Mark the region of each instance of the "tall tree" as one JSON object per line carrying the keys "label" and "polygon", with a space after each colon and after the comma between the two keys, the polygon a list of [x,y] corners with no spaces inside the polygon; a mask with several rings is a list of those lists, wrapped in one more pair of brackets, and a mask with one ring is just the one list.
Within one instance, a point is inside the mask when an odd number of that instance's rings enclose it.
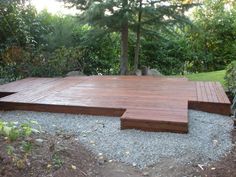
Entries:
{"label": "tall tree", "polygon": [[128,0],[122,0],[122,7],[125,11],[124,10],[123,18],[121,22],[121,32],[120,30],[121,36],[121,49],[120,66],[120,73],[121,75],[125,75],[128,74],[128,14],[127,16],[128,11],[125,9],[128,9]]}
{"label": "tall tree", "polygon": [[236,2],[229,0],[221,1],[223,0],[204,0],[203,4],[197,8],[195,10],[193,14],[193,23],[197,26],[198,30],[190,30],[186,31],[187,39],[191,47],[191,53],[194,54],[191,61],[190,61],[193,66],[193,71],[212,71],[217,70],[224,69],[226,65],[235,59],[236,53],[236,47],[235,43],[236,37],[236,23],[235,19],[236,15]]}
{"label": "tall tree", "polygon": [[181,0],[174,0],[170,1],[164,0],[156,0],[158,1],[149,0],[145,1],[141,0],[64,0],[64,2],[70,3],[81,11],[80,17],[87,23],[93,25],[97,25],[107,31],[115,31],[120,33],[121,41],[120,68],[120,74],[125,75],[129,73],[128,70],[129,63],[128,62],[128,38],[130,30],[136,32],[136,39],[135,56],[133,61],[135,71],[138,67],[141,33],[145,33],[149,35],[158,35],[157,31],[161,27],[165,26],[165,30],[169,30],[168,26],[174,25],[181,20],[186,20],[182,13],[182,9],[186,9],[190,7],[188,4],[183,4],[179,2]]}
{"label": "tall tree", "polygon": [[198,5],[189,0],[187,1],[177,0],[167,1],[163,0],[155,1],[149,1],[137,0],[137,4],[135,5],[135,9],[136,18],[132,18],[136,21],[133,22],[134,29],[131,25],[131,28],[136,34],[136,40],[134,56],[134,71],[138,70],[139,63],[139,59],[141,43],[141,36],[147,39],[150,37],[158,40],[163,37],[163,33],[169,34],[174,34],[173,28],[174,29],[178,28],[187,24],[191,24],[191,21],[186,17],[184,13],[190,8],[196,5]]}
{"label": "tall tree", "polygon": [[138,68],[139,60],[140,43],[141,31],[141,26],[142,12],[142,8],[143,0],[139,0],[138,16],[137,26],[136,33],[136,41],[134,61],[134,70],[135,72]]}
{"label": "tall tree", "polygon": [[121,44],[120,65],[120,74],[124,75],[128,74],[128,36],[130,12],[130,2],[127,0],[72,0],[64,0],[64,2],[68,2],[73,4],[71,5],[74,6],[82,12],[80,16],[83,21],[92,25],[96,25],[99,26],[108,32],[113,32],[115,31],[120,33]]}

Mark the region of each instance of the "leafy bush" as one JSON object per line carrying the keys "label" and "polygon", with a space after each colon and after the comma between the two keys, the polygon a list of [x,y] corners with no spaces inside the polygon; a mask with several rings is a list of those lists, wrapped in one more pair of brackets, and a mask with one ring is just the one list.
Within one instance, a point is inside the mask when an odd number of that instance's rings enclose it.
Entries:
{"label": "leafy bush", "polygon": [[226,69],[225,82],[227,87],[229,91],[235,94],[236,90],[236,61],[231,62],[229,65],[228,65]]}
{"label": "leafy bush", "polygon": [[159,70],[162,74],[166,75],[170,75],[181,74],[184,68],[185,60],[185,58],[183,48],[180,47],[176,41],[164,39],[157,40],[153,39],[148,39],[150,40],[143,40],[142,42],[142,46],[140,56],[140,64],[145,66],[149,66],[150,68],[154,68]]}
{"label": "leafy bush", "polygon": [[192,65],[188,68],[193,72],[203,72],[219,70],[223,70],[230,62],[234,60],[236,55],[235,44],[236,25],[235,21],[236,9],[232,3],[232,7],[230,10],[226,10],[225,6],[227,5],[227,1],[217,0],[202,0],[203,5],[197,7],[193,12],[193,18],[194,28],[190,28],[185,31],[185,40],[187,40],[189,44],[189,49],[187,52],[189,56],[189,61]]}
{"label": "leafy bush", "polygon": [[52,155],[52,163],[55,168],[58,169],[63,166],[64,162],[62,158],[61,158],[59,154],[55,153]]}
{"label": "leafy bush", "polygon": [[34,7],[30,5],[26,6],[20,5],[16,3],[5,3],[0,1],[0,27],[1,25],[0,32],[0,51],[9,47],[14,46],[20,46],[24,48],[33,48],[38,46],[42,44],[43,42],[43,35],[41,34],[46,34],[48,33],[47,29],[37,16],[37,12],[35,8]]}
{"label": "leafy bush", "polygon": [[[62,47],[57,49],[51,52],[45,51],[43,49],[39,49],[32,51],[27,51],[22,49],[19,59],[17,61],[12,55],[6,54],[8,57],[7,62],[0,66],[0,78],[3,78],[8,81],[11,81],[27,77],[46,77],[65,76],[69,71],[78,70],[82,72],[87,75],[96,75],[99,73],[106,74],[110,74],[117,73],[119,69],[115,69],[114,65],[118,62],[112,62],[113,58],[111,52],[102,53],[100,50],[102,48],[97,48],[85,46],[81,47],[80,46],[76,47],[68,47],[70,48]],[[105,48],[101,50],[106,50]]]}
{"label": "leafy bush", "polygon": [[236,117],[236,61],[234,61],[230,63],[227,67],[227,69],[225,79],[226,84],[228,89],[231,93],[234,98],[233,100],[232,107],[231,106],[233,113],[234,117]]}
{"label": "leafy bush", "polygon": [[8,156],[9,160],[9,164],[11,163],[19,169],[23,169],[27,167],[29,163],[29,158],[28,158],[31,153],[33,146],[31,137],[32,133],[39,133],[39,131],[33,128],[36,124],[38,126],[40,131],[41,128],[36,121],[29,121],[25,123],[11,122],[0,121],[0,137],[2,137],[7,141],[2,144],[7,144],[6,149],[6,153]]}
{"label": "leafy bush", "polygon": [[2,66],[0,66],[1,73],[0,74],[0,78],[4,78],[9,81],[15,80],[26,77],[33,76],[37,76],[41,77],[45,76],[49,77],[56,76],[63,76],[69,71],[76,69],[80,64],[79,62],[80,60],[79,50],[76,48],[67,48],[63,47],[51,52],[46,52],[40,49],[31,52],[24,50],[22,52],[22,56],[21,54],[20,60],[13,60],[12,62],[8,62]]}
{"label": "leafy bush", "polygon": [[4,136],[5,137],[11,141],[14,141],[21,137],[27,137],[31,135],[33,131],[34,132],[38,132],[39,131],[31,127],[36,124],[38,123],[34,121],[30,121],[27,123],[20,124],[17,122],[6,122],[0,121],[0,135]]}

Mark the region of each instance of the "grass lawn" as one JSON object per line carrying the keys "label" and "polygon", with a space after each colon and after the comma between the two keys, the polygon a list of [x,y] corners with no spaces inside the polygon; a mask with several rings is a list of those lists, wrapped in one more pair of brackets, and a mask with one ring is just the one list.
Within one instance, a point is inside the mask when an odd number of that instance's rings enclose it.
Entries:
{"label": "grass lawn", "polygon": [[225,70],[220,70],[222,71],[206,72],[204,73],[190,74],[184,76],[186,77],[190,80],[197,81],[217,81],[221,83],[223,87],[224,85],[225,87],[224,82]]}

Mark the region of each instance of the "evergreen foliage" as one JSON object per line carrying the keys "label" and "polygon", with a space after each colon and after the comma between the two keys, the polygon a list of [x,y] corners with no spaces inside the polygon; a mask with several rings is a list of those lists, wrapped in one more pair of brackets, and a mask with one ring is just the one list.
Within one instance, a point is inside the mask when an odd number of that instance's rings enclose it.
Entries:
{"label": "evergreen foliage", "polygon": [[[162,0],[153,1],[147,0],[64,0],[67,2],[71,2],[70,6],[76,6],[80,11],[79,17],[57,15],[53,15],[45,11],[39,13],[25,1],[13,0],[12,1],[0,0],[0,78],[9,78],[10,80],[30,76],[62,76],[72,70],[79,70],[88,75],[99,74],[131,74],[138,68],[145,66],[152,68],[158,69],[161,73],[169,75],[204,72],[224,69],[231,61],[235,60],[236,52],[236,2],[232,1],[210,0],[205,0],[201,2],[204,4],[195,4],[191,1],[173,0],[172,1]],[[186,12],[190,13],[190,19],[185,16]],[[191,13],[187,10],[191,7]]]}
{"label": "evergreen foliage", "polygon": [[[128,58],[129,60],[129,64],[134,64],[133,68],[137,69],[139,61],[140,36],[152,38],[159,40],[161,31],[163,31],[166,33],[172,33],[171,27],[176,27],[181,24],[186,23],[191,24],[189,20],[185,17],[184,12],[195,4],[181,3],[181,1],[168,1],[164,0],[154,1],[116,0],[103,0],[105,1],[95,0],[84,1],[82,0],[64,0],[67,2],[72,3],[72,6],[76,6],[82,13],[81,18],[84,22],[94,26],[98,26],[105,31],[115,32],[119,32],[121,36],[121,53],[120,68],[121,74],[128,74]],[[128,33],[137,33],[135,56],[134,60],[128,57]]]}

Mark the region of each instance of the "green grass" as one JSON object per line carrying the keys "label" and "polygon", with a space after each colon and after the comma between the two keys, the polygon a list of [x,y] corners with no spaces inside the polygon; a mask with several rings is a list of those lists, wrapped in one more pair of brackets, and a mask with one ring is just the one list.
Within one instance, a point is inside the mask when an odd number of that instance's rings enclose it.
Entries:
{"label": "green grass", "polygon": [[185,78],[186,76],[189,80],[198,81],[217,81],[221,83],[223,87],[224,85],[225,87],[224,80],[225,73],[226,71],[224,70],[220,70],[222,71],[206,72],[204,73],[190,74],[185,75]]}

